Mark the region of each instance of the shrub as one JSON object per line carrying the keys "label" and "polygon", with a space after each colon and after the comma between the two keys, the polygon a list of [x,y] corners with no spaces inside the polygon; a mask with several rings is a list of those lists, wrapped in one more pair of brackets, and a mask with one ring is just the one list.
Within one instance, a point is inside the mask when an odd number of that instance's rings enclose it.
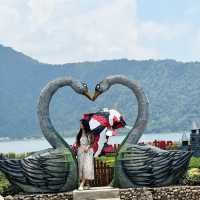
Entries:
{"label": "shrub", "polygon": [[200,170],[200,157],[192,157],[190,161],[189,167],[190,169],[195,168],[199,168]]}
{"label": "shrub", "polygon": [[198,168],[193,168],[189,170],[188,173],[187,181],[189,185],[200,185],[200,169]]}
{"label": "shrub", "polygon": [[0,191],[1,195],[4,191],[6,191],[10,185],[9,181],[8,181],[4,175],[0,172]]}

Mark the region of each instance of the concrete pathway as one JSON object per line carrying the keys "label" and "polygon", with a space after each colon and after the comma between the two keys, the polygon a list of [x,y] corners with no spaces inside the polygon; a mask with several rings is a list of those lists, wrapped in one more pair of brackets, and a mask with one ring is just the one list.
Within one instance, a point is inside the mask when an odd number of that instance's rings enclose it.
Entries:
{"label": "concrete pathway", "polygon": [[119,194],[119,190],[118,188],[106,187],[93,187],[88,190],[81,190],[83,191],[78,190],[74,190],[73,193],[73,199],[76,200],[120,200]]}

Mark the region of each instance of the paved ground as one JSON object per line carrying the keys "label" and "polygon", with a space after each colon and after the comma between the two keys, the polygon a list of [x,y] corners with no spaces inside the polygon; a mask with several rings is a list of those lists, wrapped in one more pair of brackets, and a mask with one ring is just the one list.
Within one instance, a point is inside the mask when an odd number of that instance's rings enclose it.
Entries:
{"label": "paved ground", "polygon": [[73,192],[73,196],[74,200],[120,200],[119,194],[119,190],[118,188],[106,187],[94,187],[87,190],[80,191],[78,190],[74,190]]}

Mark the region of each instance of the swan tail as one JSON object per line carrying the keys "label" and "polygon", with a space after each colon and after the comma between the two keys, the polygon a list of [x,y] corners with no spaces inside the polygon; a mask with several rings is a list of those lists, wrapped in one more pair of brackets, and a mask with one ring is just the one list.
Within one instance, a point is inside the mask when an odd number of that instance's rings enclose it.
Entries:
{"label": "swan tail", "polygon": [[173,157],[173,161],[172,161],[168,178],[165,182],[165,185],[174,184],[178,184],[182,182],[187,172],[188,167],[190,159],[192,155],[192,152],[186,151],[179,151],[175,152],[170,152],[171,156]]}
{"label": "swan tail", "polygon": [[192,155],[192,152],[186,151],[185,152],[179,151],[180,152],[175,152],[174,157],[174,159],[172,165],[173,170],[179,172],[180,174],[180,169],[183,169],[185,172],[185,168],[186,170],[189,164],[190,159]]}
{"label": "swan tail", "polygon": [[16,181],[19,182],[23,182],[25,181],[20,165],[20,160],[10,159],[4,159],[0,160],[0,169],[6,176],[10,182]]}

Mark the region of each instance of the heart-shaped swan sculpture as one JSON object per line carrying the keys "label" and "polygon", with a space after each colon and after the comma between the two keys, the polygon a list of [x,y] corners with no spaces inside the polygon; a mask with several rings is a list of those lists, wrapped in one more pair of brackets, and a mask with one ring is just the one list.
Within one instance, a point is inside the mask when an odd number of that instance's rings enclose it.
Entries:
{"label": "heart-shaped swan sculpture", "polygon": [[89,99],[93,101],[101,94],[108,90],[113,84],[120,84],[129,88],[136,96],[138,104],[138,115],[136,121],[124,140],[117,154],[114,177],[112,184],[117,187],[150,186],[157,186],[175,184],[183,177],[187,169],[191,153],[178,151],[168,152],[151,146],[145,145],[142,146],[137,144],[147,124],[148,116],[148,101],[142,89],[136,81],[133,81],[122,75],[115,75],[107,77],[96,86],[94,96],[90,95],[88,91],[87,84],[74,79],[70,77],[59,78],[48,83],[46,87],[41,92],[38,104],[38,116],[42,132],[47,140],[53,148],[37,152],[26,158],[19,160],[0,160],[0,170],[2,170],[13,185],[17,186],[26,192],[36,193],[43,192],[56,192],[69,191],[77,188],[78,180],[77,160],[69,145],[67,143],[58,133],[52,124],[49,114],[49,107],[52,97],[59,88],[66,86],[70,86],[76,93],[84,95]]}

